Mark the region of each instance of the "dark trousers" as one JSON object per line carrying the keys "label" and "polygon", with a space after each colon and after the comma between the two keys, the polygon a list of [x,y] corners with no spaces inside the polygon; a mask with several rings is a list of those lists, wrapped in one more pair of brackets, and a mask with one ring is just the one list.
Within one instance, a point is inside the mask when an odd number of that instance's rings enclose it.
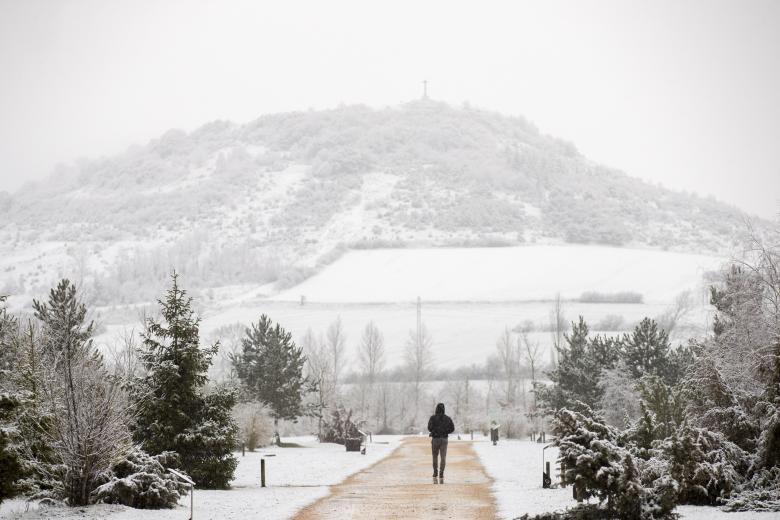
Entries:
{"label": "dark trousers", "polygon": [[[432,438],[431,443],[432,450],[433,468],[434,476],[443,476],[445,468],[448,443],[448,438]],[[439,463],[439,455],[440,457],[440,466]]]}

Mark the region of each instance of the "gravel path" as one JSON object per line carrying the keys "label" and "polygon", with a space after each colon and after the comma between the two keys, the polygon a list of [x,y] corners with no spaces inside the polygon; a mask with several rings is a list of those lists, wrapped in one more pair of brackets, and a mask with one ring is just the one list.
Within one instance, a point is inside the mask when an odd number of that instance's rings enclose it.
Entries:
{"label": "gravel path", "polygon": [[470,442],[450,440],[444,484],[432,484],[432,476],[430,442],[429,438],[415,437],[404,440],[401,446],[388,457],[331,488],[331,493],[303,510],[294,519],[299,520],[344,519],[348,518],[369,519],[398,519],[415,518],[438,519],[495,519],[496,511],[491,491],[491,480],[486,473]]}

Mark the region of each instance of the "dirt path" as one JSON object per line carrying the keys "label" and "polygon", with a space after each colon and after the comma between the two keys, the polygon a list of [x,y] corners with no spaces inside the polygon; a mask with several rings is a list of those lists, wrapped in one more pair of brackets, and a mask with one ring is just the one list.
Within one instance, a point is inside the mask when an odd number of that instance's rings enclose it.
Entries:
{"label": "dirt path", "polygon": [[490,492],[491,480],[486,474],[470,442],[450,440],[449,444],[445,480],[442,485],[432,483],[432,472],[430,442],[429,438],[415,437],[404,440],[401,446],[390,455],[373,466],[352,476],[340,484],[332,487],[330,495],[314,503],[295,516],[295,520],[338,519],[354,518],[359,519],[410,519],[414,518],[435,519],[495,519],[496,513],[493,498]]}

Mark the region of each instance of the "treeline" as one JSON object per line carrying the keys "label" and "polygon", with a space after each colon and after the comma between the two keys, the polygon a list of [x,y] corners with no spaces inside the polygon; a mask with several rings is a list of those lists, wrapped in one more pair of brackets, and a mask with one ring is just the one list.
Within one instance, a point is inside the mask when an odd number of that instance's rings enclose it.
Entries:
{"label": "treeline", "polygon": [[23,493],[28,499],[48,499],[76,506],[102,502],[145,508],[173,507],[188,488],[167,470],[173,467],[191,478],[202,488],[228,488],[238,462],[233,453],[250,434],[258,444],[267,442],[271,432],[259,439],[258,415],[295,420],[302,412],[302,395],[311,390],[302,372],[305,359],[290,340],[290,335],[264,317],[245,334],[243,355],[233,360],[240,379],[237,385],[216,384],[207,377],[220,344],[200,345],[199,320],[192,308],[192,300],[180,287],[175,273],[170,288],[159,302],[159,316],[146,319],[139,337],[129,336],[124,346],[107,360],[93,344],[94,324],[73,283],[63,279],[44,301],[33,301],[33,316],[13,316],[0,309],[0,500]]}
{"label": "treeline", "polygon": [[715,309],[711,334],[703,340],[692,340],[686,345],[671,349],[665,334],[650,320],[643,321],[633,334],[617,338],[590,335],[585,321],[576,322],[561,348],[557,367],[549,373],[552,384],[536,386],[540,405],[551,420],[566,477],[580,499],[594,498],[598,501],[565,512],[537,517],[546,519],[591,518],[650,519],[672,518],[676,504],[722,505],[729,511],[780,511],[780,314],[780,250],[755,239],[747,261],[732,265],[711,288],[711,303]]}

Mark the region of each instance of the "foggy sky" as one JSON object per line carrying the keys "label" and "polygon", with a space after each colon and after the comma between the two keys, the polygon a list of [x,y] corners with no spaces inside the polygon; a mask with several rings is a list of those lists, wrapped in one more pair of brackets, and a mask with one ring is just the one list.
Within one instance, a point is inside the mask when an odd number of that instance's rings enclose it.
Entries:
{"label": "foggy sky", "polygon": [[48,175],[57,162],[116,153],[134,143],[144,143],[172,127],[190,130],[216,118],[245,122],[267,113],[359,103],[380,107],[419,98],[422,80],[428,78],[433,99],[527,116],[545,132],[571,141],[589,158],[668,187],[712,195],[761,216],[776,217],[780,203],[780,1],[650,1],[436,2],[314,2],[76,1],[0,1],[0,190],[15,190],[25,182]]}

